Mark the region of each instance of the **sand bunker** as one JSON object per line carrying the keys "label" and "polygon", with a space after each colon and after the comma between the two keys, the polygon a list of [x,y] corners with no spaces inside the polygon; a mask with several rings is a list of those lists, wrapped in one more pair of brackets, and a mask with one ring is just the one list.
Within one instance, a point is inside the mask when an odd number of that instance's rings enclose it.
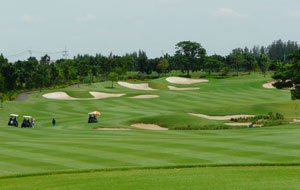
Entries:
{"label": "sand bunker", "polygon": [[221,116],[210,116],[202,114],[200,114],[188,113],[191,115],[207,119],[212,120],[228,120],[242,118],[248,118],[255,117],[255,115],[237,115]]}
{"label": "sand bunker", "polygon": [[152,130],[168,130],[168,128],[164,128],[154,124],[148,124],[140,123],[136,123],[138,124],[134,124],[130,126],[141,129]]}
{"label": "sand bunker", "polygon": [[177,77],[168,77],[166,80],[171,83],[180,84],[191,84],[198,83],[209,82],[208,80],[202,79],[192,79]]}
{"label": "sand bunker", "polygon": [[[224,125],[233,126],[248,126],[252,124],[253,123],[224,123]],[[252,125],[255,127],[261,127],[264,125],[257,124]]]}
{"label": "sand bunker", "polygon": [[159,96],[157,95],[138,95],[140,96],[131,97],[129,98],[136,99],[146,99],[159,98]]}
{"label": "sand bunker", "polygon": [[94,92],[90,92],[91,95],[95,97],[93,98],[76,98],[70,97],[67,93],[63,92],[56,92],[52,93],[44,94],[43,97],[48,99],[63,100],[94,100],[107,98],[116,97],[120,97],[126,95],[124,94],[112,94],[106,93]]}
{"label": "sand bunker", "polygon": [[125,95],[127,94],[114,94],[106,93],[94,92],[90,92],[91,95],[95,97],[95,99],[112,98],[110,97],[120,97]]}
{"label": "sand bunker", "polygon": [[138,84],[133,84],[125,82],[118,82],[118,84],[124,87],[137,90],[145,90],[152,91],[157,89],[154,89],[150,88],[148,83]]}
{"label": "sand bunker", "polygon": [[52,93],[44,94],[43,97],[49,99],[65,100],[76,100],[76,98],[74,98],[70,97],[67,93],[63,92],[56,92]]}
{"label": "sand bunker", "polygon": [[276,83],[273,81],[273,82],[270,82],[263,84],[263,87],[269,89],[274,89],[276,88],[272,85]]}
{"label": "sand bunker", "polygon": [[178,88],[173,86],[169,86],[167,87],[171,90],[180,91],[196,90],[197,90],[201,89],[198,87],[184,88]]}
{"label": "sand bunker", "polygon": [[130,130],[132,129],[122,128],[97,128],[94,130],[98,130],[111,131],[121,131],[126,130]]}

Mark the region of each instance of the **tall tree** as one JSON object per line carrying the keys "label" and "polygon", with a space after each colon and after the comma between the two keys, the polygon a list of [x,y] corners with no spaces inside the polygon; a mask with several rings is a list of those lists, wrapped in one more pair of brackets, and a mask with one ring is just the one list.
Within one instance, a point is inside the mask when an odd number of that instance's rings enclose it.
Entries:
{"label": "tall tree", "polygon": [[183,72],[187,72],[187,76],[190,76],[190,71],[197,71],[203,68],[204,63],[205,61],[206,51],[202,46],[200,43],[188,41],[183,41],[176,44],[176,51],[175,56],[177,57],[177,61],[179,61],[179,63]]}

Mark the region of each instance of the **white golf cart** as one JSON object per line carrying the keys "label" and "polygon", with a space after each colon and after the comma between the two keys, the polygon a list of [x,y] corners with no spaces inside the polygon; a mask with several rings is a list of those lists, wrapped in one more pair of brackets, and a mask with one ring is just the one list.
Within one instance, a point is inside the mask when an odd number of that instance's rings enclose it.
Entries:
{"label": "white golf cart", "polygon": [[32,116],[23,116],[24,119],[22,124],[21,128],[33,128],[33,120]]}
{"label": "white golf cart", "polygon": [[10,114],[9,123],[8,121],[8,126],[13,126],[18,127],[18,123],[17,119],[18,115],[16,114]]}

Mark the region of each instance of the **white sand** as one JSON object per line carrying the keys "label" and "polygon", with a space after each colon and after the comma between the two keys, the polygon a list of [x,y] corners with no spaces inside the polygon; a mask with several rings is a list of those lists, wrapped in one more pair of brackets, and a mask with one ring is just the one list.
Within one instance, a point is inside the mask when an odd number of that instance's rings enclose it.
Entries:
{"label": "white sand", "polygon": [[[252,124],[253,123],[224,123],[224,125],[233,126],[248,126]],[[264,125],[255,124],[252,126],[257,127],[261,127]]]}
{"label": "white sand", "polygon": [[294,118],[293,123],[300,123],[300,119],[295,119]]}
{"label": "white sand", "polygon": [[97,128],[94,130],[98,130],[111,131],[121,131],[126,130],[130,130],[132,129],[122,128]]}
{"label": "white sand", "polygon": [[159,96],[157,95],[138,95],[140,96],[131,97],[129,98],[136,99],[148,99],[155,98],[159,98]]}
{"label": "white sand", "polygon": [[106,93],[94,92],[90,92],[91,95],[95,97],[93,98],[76,98],[70,97],[67,93],[63,92],[56,92],[52,93],[44,94],[43,97],[48,99],[63,100],[94,100],[107,98],[116,97],[120,97],[126,95],[124,94],[112,94]]}
{"label": "white sand", "polygon": [[242,118],[248,118],[255,117],[255,115],[237,115],[221,116],[210,116],[202,114],[200,114],[188,113],[191,115],[207,119],[212,120],[228,120]]}
{"label": "white sand", "polygon": [[263,87],[269,89],[274,89],[276,88],[272,85],[276,82],[272,81],[274,82],[270,82],[263,84]]}
{"label": "white sand", "polygon": [[101,99],[115,97],[120,97],[125,95],[127,94],[114,94],[106,93],[94,92],[90,92],[91,95],[95,97],[95,99]]}
{"label": "white sand", "polygon": [[191,79],[179,77],[168,77],[166,80],[171,83],[180,84],[189,84],[200,83],[209,82],[208,80],[202,79]]}
{"label": "white sand", "polygon": [[125,82],[118,82],[118,84],[124,87],[137,90],[145,90],[152,91],[157,89],[154,89],[150,88],[148,83],[138,84],[133,84]]}
{"label": "white sand", "polygon": [[136,123],[138,124],[134,124],[130,126],[141,129],[152,130],[168,130],[168,128],[164,128],[154,124],[148,124],[140,123]]}
{"label": "white sand", "polygon": [[67,93],[63,92],[56,92],[52,93],[44,94],[43,97],[49,99],[65,100],[76,100],[76,98],[74,98],[70,97]]}
{"label": "white sand", "polygon": [[167,87],[171,90],[178,91],[183,91],[194,90],[198,90],[201,88],[197,87],[185,88],[178,88],[173,86],[169,86]]}

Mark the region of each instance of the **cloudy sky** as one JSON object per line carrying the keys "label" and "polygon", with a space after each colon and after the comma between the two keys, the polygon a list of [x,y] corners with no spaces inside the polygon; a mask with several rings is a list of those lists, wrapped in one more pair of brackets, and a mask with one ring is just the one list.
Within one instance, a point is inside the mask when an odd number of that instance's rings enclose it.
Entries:
{"label": "cloudy sky", "polygon": [[[56,52],[64,50],[66,46],[71,56],[86,53],[90,54],[101,53],[106,55],[112,52],[120,55],[141,49],[146,51],[149,57],[160,56],[162,52],[173,54],[175,44],[180,41],[187,40],[200,42],[207,50],[209,54],[228,54],[233,48],[257,45],[267,45],[278,39],[299,41],[300,35],[300,0],[165,0],[33,0],[0,0],[0,21],[1,25],[0,32],[0,52],[7,56],[10,60],[23,59],[29,56],[28,50],[33,50],[33,55],[40,58],[42,52]],[[51,54],[53,59],[61,58],[61,54]]]}

